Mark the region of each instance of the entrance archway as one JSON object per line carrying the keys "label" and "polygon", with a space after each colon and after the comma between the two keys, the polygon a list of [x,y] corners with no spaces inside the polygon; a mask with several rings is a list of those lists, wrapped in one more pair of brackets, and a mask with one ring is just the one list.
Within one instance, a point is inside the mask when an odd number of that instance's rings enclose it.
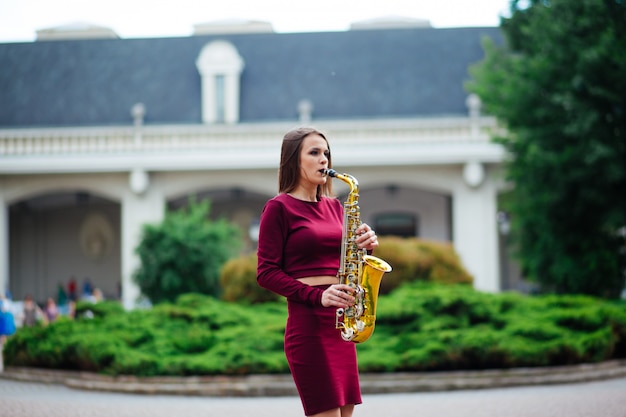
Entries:
{"label": "entrance archway", "polygon": [[14,203],[9,206],[9,288],[14,299],[18,300],[29,294],[40,304],[48,297],[58,298],[59,286],[67,292],[69,282],[73,277],[77,284],[77,297],[81,296],[85,287],[98,288],[104,293],[105,298],[120,298],[120,254],[120,204],[84,190],[40,194]]}

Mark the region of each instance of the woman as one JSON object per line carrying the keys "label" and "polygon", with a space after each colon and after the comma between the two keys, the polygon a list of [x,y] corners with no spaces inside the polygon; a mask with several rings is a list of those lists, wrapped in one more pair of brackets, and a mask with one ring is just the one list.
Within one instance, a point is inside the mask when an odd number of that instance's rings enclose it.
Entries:
{"label": "woman", "polygon": [[[261,215],[258,246],[258,261],[257,278],[259,285],[288,298],[288,316],[285,334],[285,354],[303,405],[305,415],[321,417],[351,417],[356,404],[361,404],[361,398],[355,344],[344,341],[335,326],[336,309],[349,307],[355,303],[351,287],[338,283],[337,272],[340,266],[343,223],[343,204],[332,196],[331,180],[320,171],[332,167],[329,145],[323,133],[310,128],[300,128],[288,132],[283,138],[279,174],[279,194],[267,202]],[[363,224],[356,230],[358,247],[371,251],[378,246],[377,236],[369,226]]]}

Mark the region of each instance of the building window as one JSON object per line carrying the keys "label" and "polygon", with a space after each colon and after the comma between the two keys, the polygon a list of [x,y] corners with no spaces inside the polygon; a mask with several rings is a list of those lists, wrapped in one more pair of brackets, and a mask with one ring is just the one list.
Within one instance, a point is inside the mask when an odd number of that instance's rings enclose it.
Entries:
{"label": "building window", "polygon": [[244,67],[244,62],[237,50],[230,42],[219,40],[211,42],[204,47],[197,58],[196,65],[201,77],[202,121],[209,124],[216,123],[237,123],[239,119],[240,77]]}
{"label": "building window", "polygon": [[419,236],[419,229],[418,219],[416,215],[412,213],[389,212],[374,216],[374,228],[378,236],[388,236],[411,237]]}

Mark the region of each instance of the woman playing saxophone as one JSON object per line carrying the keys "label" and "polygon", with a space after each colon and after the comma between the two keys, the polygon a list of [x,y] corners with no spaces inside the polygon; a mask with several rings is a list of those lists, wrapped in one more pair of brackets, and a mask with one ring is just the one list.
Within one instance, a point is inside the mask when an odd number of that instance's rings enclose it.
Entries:
{"label": "woman playing saxophone", "polygon": [[[259,233],[257,278],[259,285],[287,298],[288,315],[285,333],[285,354],[303,405],[305,415],[323,417],[351,417],[355,405],[362,402],[361,397],[355,344],[345,342],[335,327],[336,309],[354,306],[354,288],[339,282],[337,275],[340,265],[344,214],[342,203],[332,196],[331,180],[323,171],[332,168],[330,147],[326,138],[320,131],[309,128],[299,128],[286,133],[282,143],[279,173],[279,194],[267,202],[262,212]],[[359,248],[372,252],[378,245],[377,235],[369,226],[363,223],[357,228],[355,241]]]}

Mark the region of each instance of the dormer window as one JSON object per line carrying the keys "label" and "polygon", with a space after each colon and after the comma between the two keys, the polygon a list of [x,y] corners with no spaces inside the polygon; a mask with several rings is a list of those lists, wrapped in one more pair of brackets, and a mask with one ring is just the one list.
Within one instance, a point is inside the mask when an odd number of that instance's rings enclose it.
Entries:
{"label": "dormer window", "polygon": [[201,51],[196,62],[197,67],[201,76],[202,94],[202,118],[204,123],[212,124],[223,123],[230,124],[237,123],[239,119],[240,76],[244,66],[244,62],[236,49],[231,43],[222,40],[209,43]]}

